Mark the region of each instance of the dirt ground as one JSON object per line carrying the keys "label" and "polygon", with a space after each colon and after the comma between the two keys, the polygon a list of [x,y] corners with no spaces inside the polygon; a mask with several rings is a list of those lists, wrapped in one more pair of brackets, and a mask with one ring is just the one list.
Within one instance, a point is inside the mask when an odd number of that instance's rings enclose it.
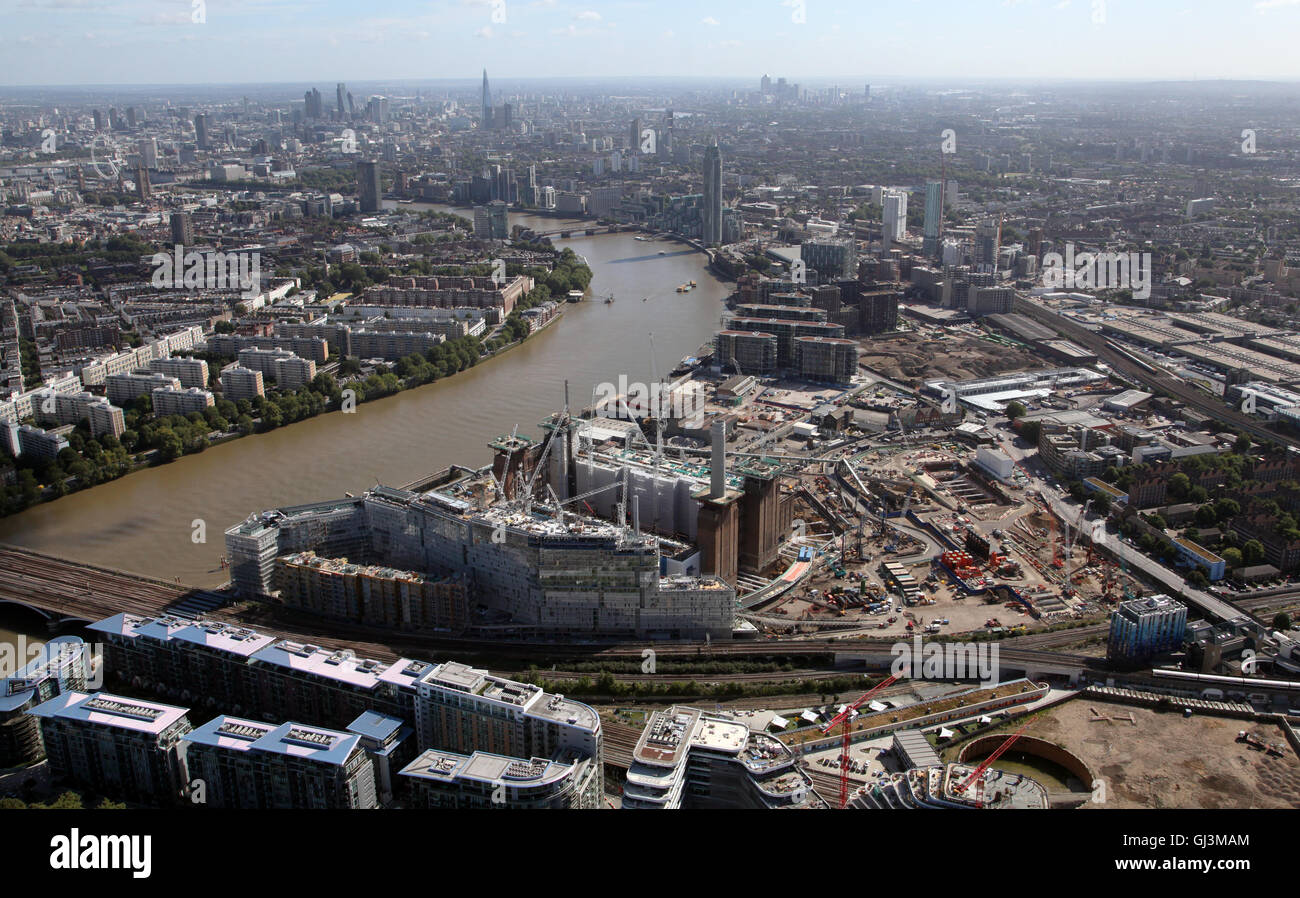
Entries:
{"label": "dirt ground", "polygon": [[[1106,703],[1084,696],[1037,716],[1026,733],[1056,742],[1083,760],[1106,785],[1104,803],[1085,803],[1086,808],[1300,808],[1300,762],[1278,727],[1239,719],[1196,715],[1187,719],[1177,710],[1162,713],[1134,706]],[[1236,739],[1242,729],[1284,749],[1281,757],[1270,755]],[[1137,723],[1092,721],[1094,708],[1103,716],[1133,716]]]}
{"label": "dirt ground", "polygon": [[869,343],[863,346],[859,360],[860,364],[893,380],[914,385],[928,379],[944,378],[957,380],[989,376],[1006,371],[1030,369],[1043,366],[1043,359],[1032,352],[989,342],[964,333],[950,331],[947,339],[932,339],[929,334],[910,333],[904,338]]}

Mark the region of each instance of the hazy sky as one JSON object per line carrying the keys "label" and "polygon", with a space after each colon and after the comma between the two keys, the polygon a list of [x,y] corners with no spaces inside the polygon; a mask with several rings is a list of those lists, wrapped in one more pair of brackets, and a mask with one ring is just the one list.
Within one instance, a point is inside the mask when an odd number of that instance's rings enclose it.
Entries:
{"label": "hazy sky", "polygon": [[803,82],[832,78],[854,87],[869,79],[882,83],[919,77],[1168,79],[1251,78],[1300,79],[1294,41],[1300,32],[1300,0],[740,0],[420,0],[0,0],[0,84],[306,82],[475,77],[485,65],[494,79],[555,76],[682,75],[756,78],[765,72]]}

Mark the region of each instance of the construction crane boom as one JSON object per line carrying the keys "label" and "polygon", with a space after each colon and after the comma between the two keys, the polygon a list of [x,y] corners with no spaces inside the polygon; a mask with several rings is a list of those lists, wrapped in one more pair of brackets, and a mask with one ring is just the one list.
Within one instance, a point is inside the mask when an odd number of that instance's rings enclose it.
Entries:
{"label": "construction crane boom", "polygon": [[533,500],[535,486],[537,478],[544,467],[552,446],[557,440],[562,439],[560,435],[560,427],[568,427],[569,411],[567,404],[562,412],[558,423],[551,433],[551,437],[547,442],[529,477],[525,487],[525,491],[521,501],[522,509],[526,515],[530,513]]}
{"label": "construction crane boom", "polygon": [[[1006,740],[986,758],[981,763],[972,774],[957,787],[954,794],[959,796],[965,792],[970,786],[978,781],[982,783],[983,778],[986,772],[997,759],[1001,757],[1024,732],[1030,724],[1026,723]],[[977,800],[977,804],[982,806],[982,787],[981,789],[981,798]]]}
{"label": "construction crane boom", "polygon": [[507,452],[505,463],[503,466],[500,478],[496,478],[495,471],[492,476],[494,484],[497,490],[498,498],[503,501],[509,501],[511,497],[506,496],[506,484],[511,468],[511,463],[515,450],[515,441],[517,436],[518,426],[517,423],[512,431],[510,442],[510,448]]}
{"label": "construction crane boom", "polygon": [[867,702],[873,695],[901,679],[899,674],[893,674],[864,694],[852,704],[848,705],[820,730],[824,734],[828,734],[838,725],[842,725],[842,746],[840,764],[840,809],[846,808],[848,800],[848,777],[850,754],[851,723],[857,709]]}

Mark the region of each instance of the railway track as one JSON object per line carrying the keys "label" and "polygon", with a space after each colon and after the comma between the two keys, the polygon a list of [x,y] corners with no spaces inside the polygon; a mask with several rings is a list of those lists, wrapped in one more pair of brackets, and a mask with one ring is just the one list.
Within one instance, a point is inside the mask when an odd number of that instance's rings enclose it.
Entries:
{"label": "railway track", "polygon": [[1211,397],[1183,381],[1166,374],[1152,374],[1111,347],[1107,338],[1059,315],[1037,303],[1022,297],[1015,297],[1014,311],[1022,313],[1039,323],[1095,352],[1100,359],[1133,382],[1142,384],[1153,391],[1165,393],[1219,421],[1245,432],[1255,439],[1290,446],[1300,446],[1295,438],[1264,427],[1259,421]]}
{"label": "railway track", "polygon": [[[582,658],[588,662],[642,660],[645,649],[652,649],[660,659],[706,661],[750,657],[798,658],[856,651],[888,650],[900,637],[800,638],[707,644],[697,643],[631,642],[610,644],[491,640],[393,632],[346,623],[271,612],[265,606],[220,608],[208,616],[331,648],[346,647],[366,657],[383,660],[411,657],[484,655],[492,659],[490,666],[506,670],[512,661],[533,662],[539,657]],[[149,577],[75,562],[13,546],[0,546],[0,600],[36,608],[55,617],[95,621],[123,612],[155,617],[183,598],[201,591]],[[1090,662],[1086,657],[1041,651],[1106,634],[1107,624],[1098,623],[1061,631],[1031,633],[1000,642],[1004,657],[1013,652],[1023,659]],[[751,681],[828,678],[837,674],[825,667],[806,666],[797,671],[734,674],[670,673],[619,677],[629,681]],[[1243,609],[1269,608],[1300,602],[1300,589],[1236,600]],[[593,675],[572,671],[554,672],[571,678]]]}
{"label": "railway track", "polygon": [[642,732],[634,727],[603,720],[602,724],[603,740],[603,760],[605,764],[625,769],[630,766],[633,752]]}
{"label": "railway track", "polygon": [[2,547],[0,551],[0,599],[37,608],[54,616],[91,620],[101,619],[123,611],[151,615],[157,614],[168,606],[197,591],[178,585],[125,572],[85,565],[12,547]]}
{"label": "railway track", "polygon": [[[804,771],[812,781],[814,791],[833,809],[838,809],[839,805],[840,779],[837,771],[814,764],[803,766]],[[850,796],[860,786],[867,781],[850,772]]]}

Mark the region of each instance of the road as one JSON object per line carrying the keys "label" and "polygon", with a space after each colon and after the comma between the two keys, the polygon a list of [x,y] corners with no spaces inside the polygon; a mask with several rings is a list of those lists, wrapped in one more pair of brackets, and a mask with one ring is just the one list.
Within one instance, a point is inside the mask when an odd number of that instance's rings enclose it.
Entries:
{"label": "road", "polygon": [[[1146,555],[1117,535],[1107,533],[1099,548],[1122,559],[1132,569],[1139,570],[1155,581],[1174,593],[1181,593],[1186,600],[1208,615],[1222,621],[1226,621],[1244,617],[1251,618],[1250,614],[1229,602],[1192,586],[1179,574]],[[1045,480],[1037,470],[1036,451],[1021,450],[1007,442],[1002,446],[1021,466],[1030,481],[1030,487],[1035,488],[1057,517],[1064,521],[1077,522],[1080,516],[1080,505],[1065,497]]]}

